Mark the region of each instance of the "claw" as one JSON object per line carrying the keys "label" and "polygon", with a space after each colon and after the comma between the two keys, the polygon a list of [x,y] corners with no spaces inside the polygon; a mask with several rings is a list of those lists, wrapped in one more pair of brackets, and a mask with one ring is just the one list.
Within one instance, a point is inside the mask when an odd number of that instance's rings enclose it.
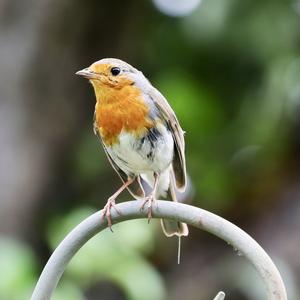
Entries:
{"label": "claw", "polygon": [[146,204],[148,203],[147,207],[148,211],[147,214],[148,218],[148,222],[149,224],[152,217],[152,207],[154,200],[155,202],[154,196],[155,195],[151,194],[147,196],[144,200],[141,206],[140,210],[143,210]]}
{"label": "claw", "polygon": [[108,226],[112,233],[113,232],[112,227],[111,212],[111,208],[114,208],[119,215],[121,215],[121,211],[116,207],[115,198],[111,198],[113,197],[109,198],[106,204],[103,209],[102,216],[101,220],[104,221],[104,218],[106,218],[108,225]]}

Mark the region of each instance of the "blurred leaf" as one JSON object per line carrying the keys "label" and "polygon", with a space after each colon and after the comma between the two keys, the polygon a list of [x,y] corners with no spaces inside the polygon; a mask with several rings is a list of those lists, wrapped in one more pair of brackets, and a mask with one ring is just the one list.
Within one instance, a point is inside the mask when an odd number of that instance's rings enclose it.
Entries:
{"label": "blurred leaf", "polygon": [[59,283],[58,287],[55,290],[51,299],[56,300],[84,300],[86,299],[77,284],[71,282],[64,279],[63,278],[63,283]]}
{"label": "blurred leaf", "polygon": [[14,300],[29,299],[33,289],[35,282],[36,278],[36,274],[37,268],[33,253],[29,247],[19,241],[7,238],[2,236],[0,239],[0,267],[1,271],[0,290],[0,298],[5,299]]}

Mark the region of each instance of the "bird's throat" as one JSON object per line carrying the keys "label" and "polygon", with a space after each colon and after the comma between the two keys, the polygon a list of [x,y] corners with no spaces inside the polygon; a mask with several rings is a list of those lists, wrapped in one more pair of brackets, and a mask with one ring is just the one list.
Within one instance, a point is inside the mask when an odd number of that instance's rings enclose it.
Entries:
{"label": "bird's throat", "polygon": [[149,118],[149,108],[146,106],[139,89],[133,86],[127,86],[120,89],[109,89],[106,91],[101,90],[100,94],[95,90],[97,101],[95,109],[95,125],[106,145],[111,145],[118,142],[118,137],[122,131],[130,132],[136,135],[142,135],[145,131],[153,126],[153,122]]}

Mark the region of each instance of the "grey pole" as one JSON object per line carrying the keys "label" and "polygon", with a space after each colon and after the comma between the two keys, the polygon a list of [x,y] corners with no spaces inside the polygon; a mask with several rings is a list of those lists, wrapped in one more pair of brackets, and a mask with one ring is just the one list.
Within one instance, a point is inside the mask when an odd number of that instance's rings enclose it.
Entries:
{"label": "grey pole", "polygon": [[[152,214],[154,218],[161,218],[172,219],[184,222],[193,226],[211,233],[224,240],[248,259],[254,265],[265,285],[266,289],[266,295],[268,300],[287,300],[287,296],[284,284],[282,280],[279,272],[271,259],[259,244],[244,231],[230,222],[212,213],[196,207],[184,204],[167,201],[162,201],[158,200],[153,207]],[[84,220],[69,233],[58,246],[51,256],[42,272],[32,295],[31,300],[49,300],[69,262],[78,250],[93,236],[107,227],[107,222],[102,220],[102,211],[99,211]],[[117,207],[123,214],[119,216],[112,208],[112,222],[117,223],[127,220],[141,218],[147,218],[147,210],[140,211],[141,202],[136,200],[118,204]],[[213,300],[222,300],[226,296],[222,291]]]}

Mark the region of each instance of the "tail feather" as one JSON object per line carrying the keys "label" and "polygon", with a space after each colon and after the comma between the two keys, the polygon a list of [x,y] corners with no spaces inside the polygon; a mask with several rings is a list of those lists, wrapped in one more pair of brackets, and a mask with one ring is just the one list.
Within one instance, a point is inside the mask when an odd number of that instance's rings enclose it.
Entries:
{"label": "tail feather", "polygon": [[[171,165],[170,168],[166,170],[162,173],[160,175],[158,187],[156,193],[156,198],[158,199],[165,198],[170,199],[176,202],[178,202],[176,194],[176,189],[177,191],[174,173]],[[181,236],[188,236],[189,230],[187,224],[174,220],[161,219],[161,223],[162,229],[164,233],[167,237],[178,236],[178,263],[180,262],[180,258]],[[142,173],[141,177],[149,186],[142,184],[143,188],[146,192],[149,190],[149,187],[153,187],[154,181],[154,176],[150,173]]]}
{"label": "tail feather", "polygon": [[[184,236],[188,236],[189,232],[189,230],[187,224],[175,220],[171,220],[161,219],[161,223],[162,229],[164,233],[167,237],[177,236],[178,238],[178,252],[177,263],[180,264],[181,250],[181,237]],[[172,170],[170,170],[170,175],[169,196],[170,194],[172,200],[178,203],[177,199],[175,187],[175,181],[173,173],[172,175]]]}
{"label": "tail feather", "polygon": [[179,237],[184,236],[188,236],[189,232],[189,230],[187,224],[177,221],[161,219],[161,223],[162,229],[164,233],[167,237],[177,236]]}
{"label": "tail feather", "polygon": [[[167,237],[177,236],[179,237],[184,236],[188,236],[189,233],[188,226],[184,223],[178,221],[172,220],[161,219],[161,223],[162,229],[164,233]],[[170,182],[169,189],[168,193],[173,201],[178,202],[176,194],[175,187],[174,177],[171,170],[170,171]]]}

